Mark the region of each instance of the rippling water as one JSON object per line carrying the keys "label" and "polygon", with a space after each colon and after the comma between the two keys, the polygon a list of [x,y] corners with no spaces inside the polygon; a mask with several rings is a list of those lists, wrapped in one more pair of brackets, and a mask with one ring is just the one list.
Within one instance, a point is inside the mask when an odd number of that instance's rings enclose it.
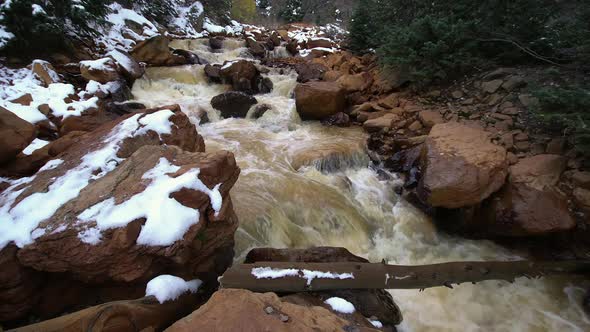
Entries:
{"label": "rippling water", "polygon": [[[399,181],[395,174],[379,173],[370,167],[365,148],[365,134],[358,128],[328,128],[312,122],[302,123],[297,114],[291,94],[296,84],[296,74],[280,73],[273,68],[268,75],[274,83],[273,93],[255,96],[259,102],[270,105],[271,109],[260,119],[222,119],[209,103],[213,96],[228,90],[224,85],[208,85],[201,65],[167,68],[149,68],[144,77],[134,84],[133,93],[137,100],[151,106],[178,103],[195,124],[199,124],[199,114],[206,111],[212,122],[198,127],[199,132],[205,139],[208,150],[231,150],[243,171],[231,194],[241,225],[236,235],[236,261],[241,261],[250,248],[263,246],[282,247],[341,246],[371,260],[410,265],[469,260],[508,260],[522,258],[518,254],[487,241],[474,241],[439,233],[429,218],[399,198],[392,189]],[[522,278],[513,283],[493,281],[456,286],[453,290],[441,287],[420,292],[416,290],[391,290],[392,294],[403,312],[404,321],[398,328],[403,331],[590,331],[590,319],[584,315],[581,303],[588,282],[576,279],[548,278],[533,280]],[[205,40],[173,41],[173,47],[190,49],[214,64],[245,56],[243,42],[227,39],[222,53],[210,53]]]}

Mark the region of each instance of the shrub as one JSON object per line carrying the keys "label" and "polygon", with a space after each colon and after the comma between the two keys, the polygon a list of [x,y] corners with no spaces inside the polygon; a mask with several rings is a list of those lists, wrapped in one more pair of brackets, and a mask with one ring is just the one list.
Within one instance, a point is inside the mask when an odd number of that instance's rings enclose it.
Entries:
{"label": "shrub", "polygon": [[302,21],[303,17],[304,17],[305,13],[302,8],[302,0],[288,0],[285,6],[279,13],[279,17],[283,20],[289,23],[298,22]]}
{"label": "shrub", "polygon": [[5,46],[4,51],[8,53],[19,54],[24,51],[48,52],[69,47],[71,39],[76,39],[96,36],[97,32],[92,23],[102,23],[107,12],[106,0],[51,0],[47,1],[33,0],[13,0],[3,4],[1,8],[1,23],[14,36]]}
{"label": "shrub", "polygon": [[532,95],[538,99],[539,103],[532,109],[542,121],[553,129],[563,130],[573,135],[575,145],[578,150],[586,155],[590,155],[590,89],[588,88],[576,85],[560,87],[551,86],[549,87],[537,87],[532,90]]}
{"label": "shrub", "polygon": [[408,65],[413,79],[427,83],[439,79],[449,79],[456,75],[464,73],[474,67],[491,61],[504,64],[516,64],[526,62],[570,62],[581,58],[590,48],[590,4],[586,1],[522,0],[499,0],[479,1],[465,0],[449,1],[415,0],[360,0],[351,24],[350,46],[354,51],[363,52],[369,49],[376,49],[383,64],[390,67]]}
{"label": "shrub", "polygon": [[231,12],[232,18],[236,19],[240,21],[248,21],[252,19],[256,14],[256,4],[255,0],[233,0],[232,5]]}

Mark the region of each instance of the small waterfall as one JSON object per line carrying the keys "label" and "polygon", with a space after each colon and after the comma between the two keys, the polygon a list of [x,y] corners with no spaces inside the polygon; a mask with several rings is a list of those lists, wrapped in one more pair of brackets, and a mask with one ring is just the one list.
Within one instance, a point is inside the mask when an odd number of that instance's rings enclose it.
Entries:
{"label": "small waterfall", "polygon": [[266,57],[271,59],[282,58],[287,58],[291,56],[291,55],[287,50],[285,46],[277,46],[279,47],[275,47],[272,51],[267,51]]}

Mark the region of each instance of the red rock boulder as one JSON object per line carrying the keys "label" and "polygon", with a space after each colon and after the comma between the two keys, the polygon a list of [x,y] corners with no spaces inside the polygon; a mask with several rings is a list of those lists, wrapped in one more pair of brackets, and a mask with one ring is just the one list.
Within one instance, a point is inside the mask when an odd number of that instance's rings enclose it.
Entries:
{"label": "red rock boulder", "polygon": [[436,124],[432,129],[426,141],[426,156],[424,162],[424,174],[419,186],[418,192],[422,200],[431,206],[452,209],[476,205],[498,190],[504,185],[508,171],[508,163],[506,150],[492,143],[487,132],[457,123]]}
{"label": "red rock boulder", "polygon": [[13,159],[35,139],[36,135],[36,129],[32,124],[20,118],[13,113],[4,108],[0,107],[0,165]]}
{"label": "red rock boulder", "polygon": [[303,120],[321,120],[340,112],[344,111],[346,106],[344,90],[337,84],[333,82],[307,82],[309,83],[298,84],[295,89],[296,108],[300,116]]}
{"label": "red rock boulder", "polygon": [[[0,195],[0,256],[13,262],[18,258],[19,269],[42,275],[45,282],[39,304],[51,302],[49,298],[61,280],[79,280],[81,288],[95,289],[105,285],[117,285],[119,294],[127,294],[155,276],[161,274],[172,274],[188,279],[198,278],[206,282],[213,282],[230,265],[233,258],[233,236],[238,224],[229,193],[239,174],[239,169],[232,154],[228,152],[205,153],[203,140],[187,117],[182,112],[166,109],[142,112],[122,117],[82,136],[65,151],[49,162],[32,178],[14,181]],[[15,288],[30,288],[31,283],[23,283],[22,272],[0,277],[0,298],[10,297]],[[11,308],[20,317],[28,313],[32,300],[13,297]],[[86,292],[72,294],[71,303],[85,303]],[[15,319],[15,314],[0,316],[0,321]]]}

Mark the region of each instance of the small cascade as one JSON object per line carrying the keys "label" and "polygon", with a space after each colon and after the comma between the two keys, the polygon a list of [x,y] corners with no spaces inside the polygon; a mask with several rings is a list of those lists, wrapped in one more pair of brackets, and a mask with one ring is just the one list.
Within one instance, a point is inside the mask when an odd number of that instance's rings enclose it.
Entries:
{"label": "small cascade", "polygon": [[285,46],[277,46],[279,47],[275,47],[272,51],[267,51],[266,57],[270,59],[283,58],[287,58],[291,56],[291,55],[287,50]]}
{"label": "small cascade", "polygon": [[[222,119],[209,103],[212,97],[228,90],[228,86],[208,84],[201,65],[164,68],[149,68],[143,78],[136,81],[132,91],[137,101],[153,106],[178,103],[197,125],[202,112],[206,112],[211,122],[198,126],[199,133],[206,139],[207,151],[228,150],[234,153],[242,172],[232,191],[232,200],[241,224],[235,236],[236,261],[241,261],[250,248],[268,246],[277,247],[340,246],[376,262],[385,259],[391,263],[408,265],[471,260],[511,260],[523,257],[489,241],[468,240],[439,232],[428,217],[398,196],[393,189],[402,184],[397,175],[371,169],[366,153],[366,136],[361,128],[326,127],[314,122],[302,122],[296,111],[292,93],[296,83],[297,74],[287,70],[270,69],[267,75],[274,83],[272,93],[255,96],[260,104],[266,104],[271,108],[258,119]],[[404,331],[590,331],[590,319],[586,317],[581,306],[584,288],[570,283],[571,279],[549,278],[530,280],[522,278],[512,284],[496,281],[459,285],[452,290],[442,287],[419,292],[414,290],[396,290],[391,292],[403,311],[404,321],[397,329]],[[239,58],[244,46],[243,41],[226,39],[221,53],[210,53],[206,39],[173,41],[172,46],[191,50],[213,63]]]}

